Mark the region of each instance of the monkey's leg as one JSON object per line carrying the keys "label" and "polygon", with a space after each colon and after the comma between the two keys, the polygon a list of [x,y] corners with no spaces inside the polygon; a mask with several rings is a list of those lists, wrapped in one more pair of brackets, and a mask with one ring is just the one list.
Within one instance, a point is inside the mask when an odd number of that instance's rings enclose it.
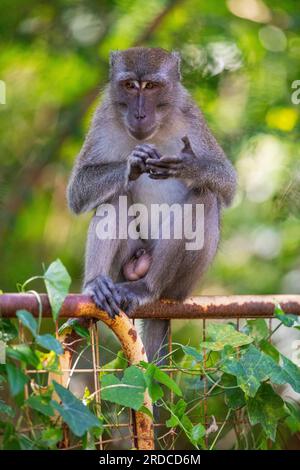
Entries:
{"label": "monkey's leg", "polygon": [[117,315],[120,309],[121,299],[114,284],[111,279],[114,275],[114,269],[115,259],[120,245],[120,241],[115,239],[99,239],[97,235],[97,225],[100,217],[94,216],[91,221],[88,234],[85,263],[85,275],[83,289],[83,293],[90,295],[93,300],[98,307],[106,311],[111,316]]}
{"label": "monkey's leg", "polygon": [[[145,277],[136,281],[119,283],[120,290],[124,289],[131,298],[132,307],[162,298],[167,298],[181,301],[187,297],[206,271],[214,258],[217,249],[219,237],[219,207],[216,196],[209,192],[201,194],[192,193],[185,203],[196,204],[204,204],[204,219],[203,223],[204,235],[203,245],[200,249],[192,250],[187,250],[186,245],[190,240],[184,239],[157,240],[152,251],[152,261],[148,272]],[[167,341],[168,323],[162,320],[145,320],[143,339],[149,360],[153,359],[161,347]]]}
{"label": "monkey's leg", "polygon": [[[88,233],[85,263],[85,274],[83,292],[91,297],[97,306],[106,311],[109,315],[113,317],[119,313],[120,309],[125,310],[131,308],[131,299],[125,297],[124,292],[120,292],[115,283],[118,280],[124,280],[122,273],[122,266],[141,248],[142,242],[139,240],[131,240],[114,238],[115,235],[108,238],[99,237],[99,223],[101,224],[102,218],[96,214],[91,221]],[[105,219],[105,224],[108,228],[117,224],[116,236],[118,233],[119,209],[118,200],[114,205],[114,210]],[[143,268],[145,274],[148,269],[149,262],[144,255],[137,259],[137,272],[141,273]],[[126,222],[129,223],[131,219]]]}

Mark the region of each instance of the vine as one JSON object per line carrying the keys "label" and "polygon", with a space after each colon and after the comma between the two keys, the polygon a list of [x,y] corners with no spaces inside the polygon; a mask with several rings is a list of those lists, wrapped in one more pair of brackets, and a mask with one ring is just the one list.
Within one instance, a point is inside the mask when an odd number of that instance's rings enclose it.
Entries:
{"label": "vine", "polygon": [[[5,348],[6,362],[0,365],[0,445],[2,449],[56,449],[62,447],[65,425],[69,430],[71,447],[95,449],[101,436],[110,432],[107,423],[117,419],[126,408],[151,413],[142,407],[144,394],[147,389],[153,402],[161,411],[160,415],[165,417],[166,432],[156,440],[161,448],[169,448],[168,437],[172,437],[173,444],[189,446],[197,449],[215,449],[222,438],[232,429],[236,436],[232,445],[238,449],[255,448],[259,449],[284,448],[286,438],[300,431],[300,408],[296,400],[282,396],[281,390],[283,385],[288,385],[296,394],[300,392],[300,371],[297,365],[281,353],[270,341],[277,330],[282,327],[300,329],[299,317],[284,313],[278,304],[274,310],[277,326],[270,332],[264,319],[246,320],[239,332],[234,324],[221,322],[208,322],[205,339],[195,346],[173,342],[173,351],[167,355],[174,378],[162,367],[155,362],[151,363],[142,362],[127,368],[127,361],[120,351],[115,358],[102,367],[98,375],[102,403],[107,403],[107,413],[100,409],[96,397],[98,390],[92,392],[87,388],[82,396],[77,396],[54,380],[48,385],[48,374],[59,373],[59,357],[63,352],[63,347],[56,335],[55,326],[63,302],[69,291],[71,279],[63,264],[58,260],[49,266],[42,276],[35,276],[18,287],[23,293],[28,285],[38,279],[43,279],[52,309],[53,321],[50,332],[41,334],[42,310],[38,292],[31,291],[37,298],[40,307],[38,320],[27,310],[16,311],[17,321],[0,317],[0,339]],[[88,330],[74,322],[73,327],[81,339],[79,356],[90,347]],[[221,416],[221,420],[216,421],[216,415]],[[119,372],[111,373],[115,368]],[[205,401],[207,410],[204,414]]]}

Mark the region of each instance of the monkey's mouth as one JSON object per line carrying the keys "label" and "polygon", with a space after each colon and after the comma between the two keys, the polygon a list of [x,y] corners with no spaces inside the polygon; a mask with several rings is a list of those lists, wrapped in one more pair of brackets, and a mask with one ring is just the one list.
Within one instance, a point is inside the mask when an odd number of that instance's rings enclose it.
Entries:
{"label": "monkey's mouth", "polygon": [[138,129],[134,128],[134,129],[129,127],[128,130],[129,134],[137,140],[143,140],[151,138],[156,132],[158,127],[154,126],[149,129],[145,130],[146,129]]}

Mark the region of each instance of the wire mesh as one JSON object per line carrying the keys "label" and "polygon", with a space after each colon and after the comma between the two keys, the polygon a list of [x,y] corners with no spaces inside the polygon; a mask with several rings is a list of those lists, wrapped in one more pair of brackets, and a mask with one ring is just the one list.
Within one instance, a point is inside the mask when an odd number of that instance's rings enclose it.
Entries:
{"label": "wire mesh", "polygon": [[[219,392],[217,384],[209,379],[212,368],[209,359],[208,351],[203,350],[203,374],[195,379],[192,370],[185,366],[178,367],[178,363],[174,360],[179,342],[196,346],[207,339],[207,329],[211,321],[235,324],[237,330],[241,330],[248,319],[266,319],[269,333],[268,341],[272,342],[273,323],[278,321],[272,318],[276,296],[272,300],[267,296],[247,296],[244,304],[241,297],[215,298],[197,298],[192,308],[183,309],[181,316],[178,305],[166,305],[162,318],[173,318],[166,342],[168,346],[168,362],[163,368],[175,381],[180,382],[185,374],[187,378],[182,389],[188,391],[188,414],[195,422],[203,424],[207,431],[213,426],[216,431],[205,434],[205,443],[208,448],[218,437],[218,448],[226,447],[226,438],[231,435],[231,442],[244,443],[244,448],[252,444],[245,441],[251,436],[251,428],[243,408],[228,414],[224,401],[216,406]],[[89,327],[89,346],[85,345],[83,338],[75,339],[71,337],[63,344],[64,348],[72,353],[72,362],[66,367],[65,361],[61,370],[65,383],[77,396],[82,397],[86,386],[94,399],[98,416],[102,417],[104,431],[95,444],[98,449],[131,449],[136,447],[137,432],[135,428],[135,420],[130,410],[102,399],[100,378],[103,374],[112,373],[120,377],[124,371],[123,367],[107,366],[120,350],[120,343],[104,323],[100,322]],[[189,449],[193,446],[185,437],[180,427],[174,428],[166,427],[166,420],[171,416],[162,409],[159,418],[154,424],[156,449]],[[0,299],[0,309],[3,316],[14,318],[16,310],[28,302],[28,309],[36,315],[32,301],[27,295],[19,296],[11,294]],[[279,299],[286,311],[300,313],[300,296],[284,296]],[[74,442],[64,426],[64,439],[61,445],[63,449],[76,449],[82,446],[81,441]],[[26,373],[35,379],[39,376],[44,377],[37,382],[47,384],[49,372],[46,368],[38,370],[27,368]],[[69,317],[77,311],[78,299],[83,297],[69,296],[70,308],[62,311],[62,317]],[[171,391],[168,402],[169,406],[177,402],[178,398]],[[42,297],[43,311],[50,315],[46,297]],[[26,333],[20,323],[19,334],[21,340],[25,340]],[[32,382],[24,390],[27,396],[31,393]],[[89,305],[89,315],[93,316],[93,307]],[[144,310],[141,317],[148,317]],[[154,317],[149,309],[149,318]],[[231,316],[228,309],[232,305]],[[192,380],[198,380],[196,386]],[[250,308],[247,316],[246,307]],[[188,334],[184,331],[188,327]],[[22,431],[28,432],[28,428]]]}
{"label": "wire mesh", "polygon": [[[124,368],[104,367],[104,363],[116,355],[119,349],[118,343],[112,340],[106,326],[100,322],[91,326],[89,330],[90,336],[90,346],[82,350],[77,347],[81,340],[64,344],[73,354],[72,364],[67,368],[61,370],[67,379],[66,385],[78,396],[82,396],[86,386],[93,396],[96,404],[97,416],[104,418],[104,432],[96,443],[96,448],[106,450],[135,448],[137,437],[131,410],[114,405],[101,399],[101,388],[99,378],[102,373],[113,373],[119,376],[124,372]],[[224,416],[222,409],[218,414],[212,410],[211,402],[214,395],[212,395],[215,385],[209,382],[207,375],[203,375],[203,389],[201,393],[195,392],[191,398],[190,402],[200,405],[194,407],[198,415],[198,420],[208,429],[213,419],[220,432],[219,438],[223,437],[231,428],[234,432],[237,440],[244,436],[249,427],[249,423],[242,410],[236,410],[232,416]],[[192,448],[180,430],[166,427],[167,416],[162,412],[162,419],[154,424],[157,448],[172,450]],[[167,341],[169,357],[168,364],[163,368],[174,380],[178,380],[178,376],[183,372],[173,365],[172,353],[176,348],[177,341],[173,341],[172,329],[178,320],[174,320],[171,324]],[[192,329],[199,331],[199,338],[206,342],[207,336],[207,327],[210,321],[223,321],[210,317],[209,319],[193,320],[188,320]],[[61,449],[76,449],[81,447],[81,441],[73,443],[64,427],[64,439]],[[38,373],[47,376],[50,372],[45,369],[37,370],[28,368],[26,372],[34,378]],[[203,365],[207,373],[211,370],[207,361],[207,351],[204,350]],[[209,447],[214,435],[206,434],[205,439],[206,446]],[[169,391],[169,404],[174,404],[174,393]],[[241,325],[241,319],[233,319],[238,330]],[[24,340],[24,330],[20,324],[20,340]],[[269,332],[272,332],[272,319],[268,319]],[[30,385],[26,385],[26,397],[30,394]],[[46,383],[48,380],[40,380],[39,383]]]}

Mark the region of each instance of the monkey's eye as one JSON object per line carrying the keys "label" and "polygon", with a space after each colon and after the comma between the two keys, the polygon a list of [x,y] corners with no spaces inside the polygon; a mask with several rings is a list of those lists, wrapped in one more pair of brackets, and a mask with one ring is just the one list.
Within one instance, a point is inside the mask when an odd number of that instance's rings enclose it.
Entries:
{"label": "monkey's eye", "polygon": [[126,81],[124,85],[126,89],[131,90],[135,88],[135,85],[133,81]]}
{"label": "monkey's eye", "polygon": [[157,84],[153,82],[147,82],[145,85],[145,89],[152,89],[157,87]]}

